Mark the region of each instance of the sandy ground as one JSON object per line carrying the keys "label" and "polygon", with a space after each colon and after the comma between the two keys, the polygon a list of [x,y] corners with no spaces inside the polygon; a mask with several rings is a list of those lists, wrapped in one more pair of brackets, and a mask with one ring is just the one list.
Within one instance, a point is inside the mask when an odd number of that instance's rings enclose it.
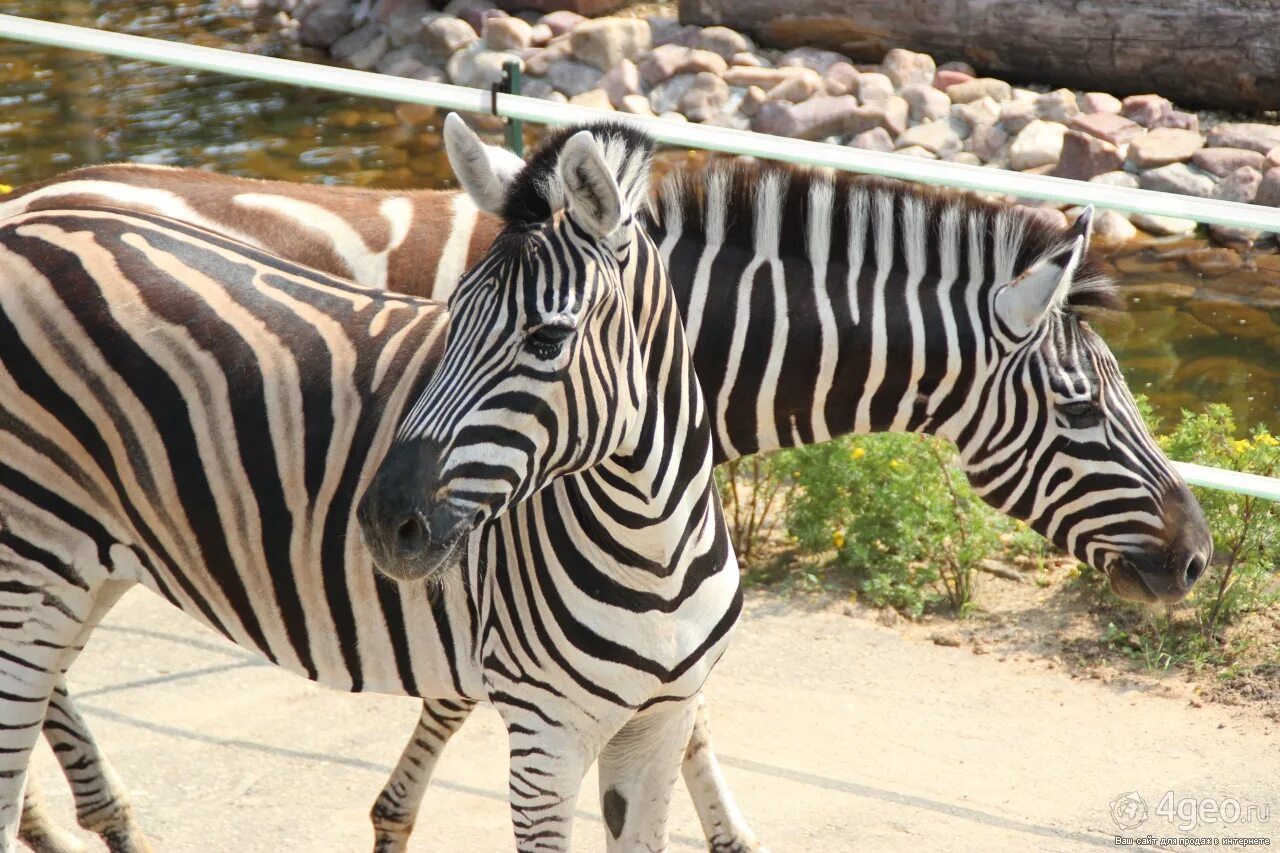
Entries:
{"label": "sandy ground", "polygon": [[[908,638],[868,617],[761,596],[753,597],[730,651],[709,683],[717,748],[748,818],[772,851],[1070,851],[1114,848],[1118,832],[1108,805],[1118,796],[1135,790],[1147,803],[1149,819],[1123,835],[1175,839],[1248,836],[1280,840],[1280,732],[1257,716],[1072,678],[1032,662],[1006,660]],[[131,790],[143,825],[159,851],[266,853],[368,850],[372,839],[365,814],[418,716],[413,699],[342,695],[285,673],[218,638],[146,592],[133,592],[110,614],[70,678],[98,735]],[[482,709],[455,739],[441,763],[411,848],[414,852],[511,850],[505,802],[505,737],[495,713]],[[1169,790],[1175,798],[1254,805],[1249,821],[1202,823],[1186,834],[1156,808]],[[593,776],[581,798],[574,850],[604,849]],[[71,802],[48,750],[41,746],[35,764],[55,814],[71,826]],[[704,850],[694,812],[681,791],[673,818],[673,851]]]}

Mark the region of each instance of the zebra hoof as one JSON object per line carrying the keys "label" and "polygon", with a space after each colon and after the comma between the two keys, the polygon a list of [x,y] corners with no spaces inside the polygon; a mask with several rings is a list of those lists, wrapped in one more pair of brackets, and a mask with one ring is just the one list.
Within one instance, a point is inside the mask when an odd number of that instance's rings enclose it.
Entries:
{"label": "zebra hoof", "polygon": [[66,830],[56,825],[49,825],[36,829],[22,829],[19,834],[20,840],[36,853],[85,853],[88,849],[86,845]]}

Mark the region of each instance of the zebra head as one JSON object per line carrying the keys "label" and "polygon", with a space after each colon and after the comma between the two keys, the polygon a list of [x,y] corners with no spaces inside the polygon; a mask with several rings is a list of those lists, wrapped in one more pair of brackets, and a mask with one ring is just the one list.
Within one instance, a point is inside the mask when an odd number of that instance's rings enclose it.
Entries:
{"label": "zebra head", "polygon": [[461,280],[450,297],[447,344],[441,364],[404,419],[358,510],[363,534],[381,571],[401,581],[432,577],[454,565],[471,530],[561,477],[585,470],[626,449],[636,438],[646,385],[642,343],[653,344],[652,307],[643,294],[662,290],[648,285],[666,281],[664,269],[633,213],[646,197],[652,143],[646,136],[616,122],[554,135],[524,164],[506,170],[502,190],[476,191],[466,178],[475,157],[486,157],[482,143],[453,115],[445,132],[451,163],[480,208],[499,212],[505,227],[488,252]]}
{"label": "zebra head", "polygon": [[[1025,522],[1062,549],[1105,573],[1117,595],[1133,600],[1174,602],[1185,596],[1212,558],[1212,538],[1199,504],[1150,435],[1111,351],[1079,311],[1098,291],[1099,279],[1087,270],[1091,212],[1087,209],[1058,245],[1022,269],[1001,274],[998,256],[995,282],[986,301],[991,328],[986,364],[959,429],[939,431],[956,440],[967,475],[987,503]],[[999,233],[1009,222],[998,217],[993,227]]]}

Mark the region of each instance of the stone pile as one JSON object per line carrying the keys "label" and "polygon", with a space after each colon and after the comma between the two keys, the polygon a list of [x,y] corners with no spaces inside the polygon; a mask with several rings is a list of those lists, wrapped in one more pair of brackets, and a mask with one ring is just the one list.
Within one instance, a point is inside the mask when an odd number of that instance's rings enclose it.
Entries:
{"label": "stone pile", "polygon": [[[779,51],[758,47],[747,36],[723,27],[684,26],[672,17],[585,17],[569,10],[543,13],[502,9],[555,4],[528,0],[453,0],[438,10],[424,0],[262,0],[275,3],[281,21],[305,44],[327,48],[334,61],[360,69],[484,88],[501,80],[503,63],[519,59],[526,73],[523,94],[595,108],[746,129],[794,138],[823,140],[878,151],[1263,205],[1280,206],[1280,126],[1248,122],[1220,123],[1202,130],[1200,116],[1176,109],[1166,98],[1151,94],[1118,99],[1102,92],[1036,91],[978,75],[962,61],[937,64],[930,55],[890,49],[879,66],[856,65],[838,53],[808,48]],[[1196,225],[1188,220],[1107,213],[1099,218],[1100,238],[1120,242],[1133,235],[1135,226],[1159,235],[1189,233]],[[1230,245],[1249,246],[1261,237],[1257,233],[1217,227],[1213,235]]]}

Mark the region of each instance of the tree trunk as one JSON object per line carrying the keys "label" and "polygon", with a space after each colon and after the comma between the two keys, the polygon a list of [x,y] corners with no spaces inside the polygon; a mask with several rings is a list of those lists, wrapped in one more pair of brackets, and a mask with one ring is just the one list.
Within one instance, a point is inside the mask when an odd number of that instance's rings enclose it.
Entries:
{"label": "tree trunk", "polygon": [[859,62],[879,62],[889,48],[900,47],[932,54],[938,62],[963,58],[983,73],[1023,82],[1035,82],[1122,95],[1155,92],[1186,106],[1252,111],[1280,109],[1280,0],[947,0],[897,0],[679,0],[680,18],[683,24],[722,25],[746,31],[768,46],[815,46],[839,51]]}

